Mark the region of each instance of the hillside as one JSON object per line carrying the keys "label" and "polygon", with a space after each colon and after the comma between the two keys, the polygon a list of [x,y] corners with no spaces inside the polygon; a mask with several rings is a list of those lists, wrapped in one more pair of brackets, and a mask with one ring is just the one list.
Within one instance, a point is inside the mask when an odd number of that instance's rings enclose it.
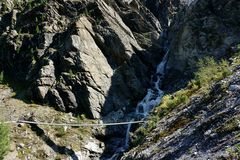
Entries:
{"label": "hillside", "polygon": [[81,0],[1,0],[0,6],[0,121],[31,120],[52,123],[70,123],[105,124],[119,122],[147,121],[142,124],[129,124],[98,127],[72,127],[25,124],[9,124],[10,129],[11,147],[5,159],[104,159],[218,159],[239,159],[239,105],[240,62],[239,58],[240,48],[240,1],[234,0]]}
{"label": "hillside", "polygon": [[[148,119],[148,123],[138,129],[133,135],[133,146],[131,150],[127,152],[122,159],[202,159],[240,159],[240,139],[239,135],[240,125],[240,68],[239,62],[240,56],[237,56],[232,62],[236,61],[237,66],[233,67],[232,74],[217,82],[212,83],[206,91],[201,88],[190,96],[188,101],[180,100],[181,102],[174,106],[174,102],[170,102],[163,98],[162,102],[158,108],[157,106]],[[173,101],[178,98],[183,98],[185,95],[181,95],[181,91],[179,91],[174,94],[170,101]],[[169,103],[172,105],[163,106]]]}

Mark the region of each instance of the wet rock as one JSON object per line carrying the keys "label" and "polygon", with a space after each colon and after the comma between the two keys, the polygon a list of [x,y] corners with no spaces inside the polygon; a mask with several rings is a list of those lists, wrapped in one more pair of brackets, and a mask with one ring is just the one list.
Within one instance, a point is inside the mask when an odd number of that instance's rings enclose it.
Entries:
{"label": "wet rock", "polygon": [[166,1],[152,0],[141,0],[146,7],[150,10],[159,21],[162,27],[165,29],[170,25],[173,20],[175,15],[182,9],[190,3],[189,0],[170,0]]}
{"label": "wet rock", "polygon": [[240,98],[238,98],[235,102],[234,106],[239,106],[240,104]]}
{"label": "wet rock", "polygon": [[236,91],[234,92],[240,91],[240,85],[230,85],[228,90],[231,91]]}

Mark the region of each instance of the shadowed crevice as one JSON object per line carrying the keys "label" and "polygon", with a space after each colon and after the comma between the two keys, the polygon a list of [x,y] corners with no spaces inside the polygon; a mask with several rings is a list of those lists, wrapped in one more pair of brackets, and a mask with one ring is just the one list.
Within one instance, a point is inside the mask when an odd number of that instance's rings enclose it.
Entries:
{"label": "shadowed crevice", "polygon": [[36,133],[36,135],[42,139],[50,148],[51,146],[51,149],[57,153],[67,155],[71,157],[72,159],[73,160],[79,160],[77,156],[73,150],[68,148],[64,146],[60,146],[58,145],[53,141],[45,134],[44,130],[39,127],[38,125],[34,124],[28,124],[31,126],[31,130]]}

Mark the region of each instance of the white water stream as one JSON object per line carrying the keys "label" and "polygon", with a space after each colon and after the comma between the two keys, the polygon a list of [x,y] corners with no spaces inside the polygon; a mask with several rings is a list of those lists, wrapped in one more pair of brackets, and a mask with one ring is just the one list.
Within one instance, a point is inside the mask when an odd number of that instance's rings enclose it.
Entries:
{"label": "white water stream", "polygon": [[153,109],[155,107],[160,104],[162,97],[164,93],[160,88],[162,84],[162,81],[164,77],[165,67],[168,57],[168,52],[167,52],[162,61],[157,67],[156,72],[152,79],[152,83],[153,83],[152,87],[148,89],[148,91],[146,95],[143,99],[143,100],[139,102],[136,108],[136,115],[143,115],[144,118],[148,115],[149,111]]}
{"label": "white water stream", "polygon": [[[157,67],[156,72],[153,76],[151,81],[152,85],[150,89],[149,87],[147,94],[146,95],[138,104],[135,112],[136,116],[140,116],[143,118],[145,118],[153,108],[159,105],[164,94],[164,92],[160,89],[162,84],[162,81],[164,77],[165,72],[165,68],[168,58],[168,52],[167,52],[164,57],[163,59]],[[126,133],[124,146],[118,149],[116,152],[109,160],[115,160],[118,158],[119,154],[124,152],[129,146],[129,140],[131,125],[133,124],[129,123],[127,127]],[[132,122],[134,120],[133,118]]]}

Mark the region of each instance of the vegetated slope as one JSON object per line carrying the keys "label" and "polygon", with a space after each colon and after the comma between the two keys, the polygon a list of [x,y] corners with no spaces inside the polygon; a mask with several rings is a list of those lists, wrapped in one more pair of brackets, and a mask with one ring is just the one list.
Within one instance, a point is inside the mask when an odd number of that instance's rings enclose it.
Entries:
{"label": "vegetated slope", "polygon": [[[239,11],[240,3],[238,0],[224,0],[220,1],[214,0],[194,0],[190,6],[186,7],[176,14],[169,29],[169,34],[168,38],[170,43],[169,52],[169,61],[167,65],[167,69],[168,77],[174,81],[169,85],[181,88],[183,83],[182,79],[189,77],[186,75],[192,74],[196,68],[197,61],[202,58],[206,56],[211,56],[217,58],[215,59],[228,58],[231,54],[232,50],[234,50],[234,46],[240,42],[240,32],[239,21],[240,9]],[[167,80],[165,86],[167,86],[170,80]]]}
{"label": "vegetated slope", "polygon": [[[202,86],[191,86],[200,79],[197,79],[191,82],[188,87],[169,96],[168,95],[164,97],[160,106],[156,108],[150,116],[147,124],[137,130],[133,136],[133,147],[122,159],[240,159],[240,75],[240,57],[238,53],[238,56],[234,57],[231,65],[225,67],[232,71],[231,75],[225,74],[217,78],[215,75],[224,73],[221,68],[220,64],[214,64],[221,69],[216,72],[212,72],[208,75],[203,75],[207,73],[207,70],[211,70],[213,66],[208,65],[203,68],[204,72],[199,72],[195,76],[200,75],[206,78],[210,77],[211,78],[200,85]],[[220,77],[225,79],[217,81]]]}
{"label": "vegetated slope", "polygon": [[[192,4],[176,14],[169,29],[169,40],[170,44],[169,53],[169,60],[167,66],[167,76],[164,83],[165,92],[170,93],[163,98],[162,104],[153,111],[146,124],[134,133],[132,139],[132,149],[121,159],[218,159],[239,159],[239,102],[240,98],[239,91],[239,54],[236,58],[233,54],[239,52],[239,39],[240,30],[238,21],[240,2],[235,0],[226,1],[202,0],[192,1]],[[211,64],[207,67],[202,67],[197,73],[199,60],[203,64]],[[215,57],[207,60],[200,60],[205,56]],[[229,73],[225,68],[229,68],[233,71],[230,76]],[[195,76],[195,80],[190,81],[190,75]],[[220,61],[225,58],[227,61]],[[230,67],[228,63],[230,57]]]}

